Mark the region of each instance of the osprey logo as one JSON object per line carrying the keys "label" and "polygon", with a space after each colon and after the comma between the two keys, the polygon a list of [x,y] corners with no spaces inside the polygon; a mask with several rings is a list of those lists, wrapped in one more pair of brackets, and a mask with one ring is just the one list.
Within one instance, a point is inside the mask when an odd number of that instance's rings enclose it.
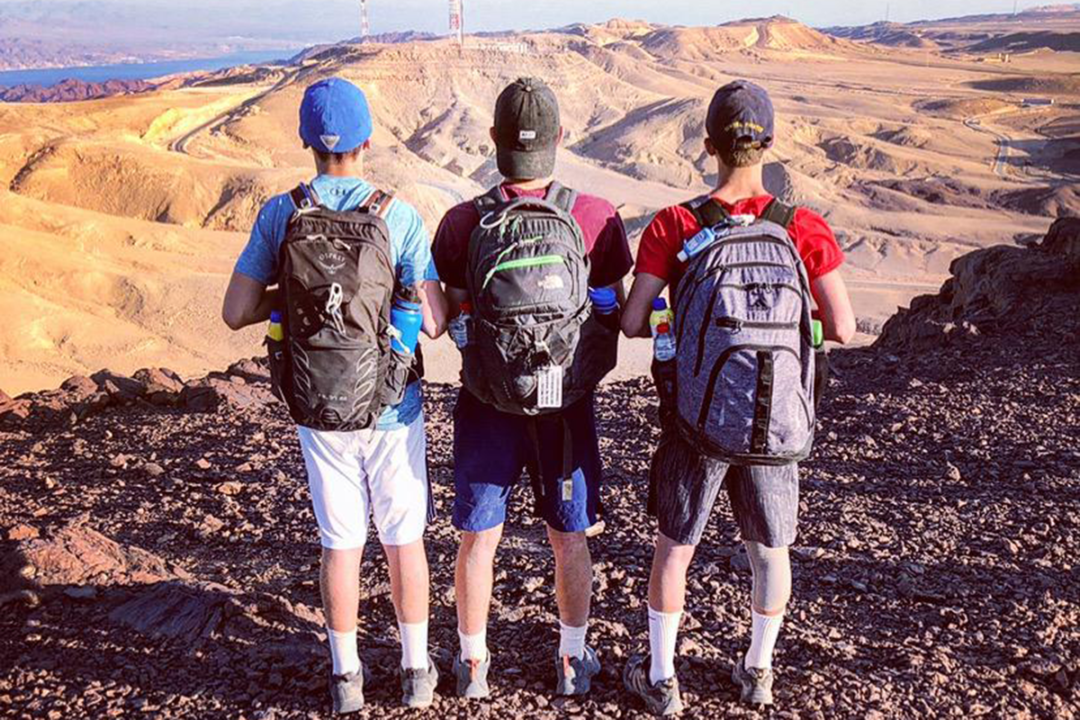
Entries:
{"label": "osprey logo", "polygon": [[327,272],[331,274],[335,274],[343,269],[347,262],[346,256],[335,252],[325,252],[320,254],[317,258],[319,265]]}
{"label": "osprey logo", "polygon": [[327,150],[333,152],[335,148],[340,141],[340,136],[336,135],[321,135],[320,138]]}
{"label": "osprey logo", "polygon": [[561,276],[552,274],[544,277],[537,284],[540,289],[551,291],[564,289],[565,285]]}

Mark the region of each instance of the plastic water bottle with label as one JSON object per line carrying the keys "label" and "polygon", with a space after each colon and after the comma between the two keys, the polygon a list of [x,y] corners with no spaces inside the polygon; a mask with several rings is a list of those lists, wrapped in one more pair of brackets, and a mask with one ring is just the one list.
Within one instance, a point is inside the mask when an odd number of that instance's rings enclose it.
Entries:
{"label": "plastic water bottle with label", "polygon": [[459,315],[450,321],[448,329],[450,335],[458,349],[461,350],[468,346],[470,342],[470,332],[471,316],[473,308],[471,302],[465,301],[460,304],[460,311]]}
{"label": "plastic water bottle with label", "polygon": [[283,316],[281,311],[275,310],[271,312],[269,324],[266,337],[273,341],[278,342],[284,341]]}
{"label": "plastic water bottle with label", "polygon": [[663,298],[658,298],[653,305],[653,311],[650,317],[650,326],[652,330],[654,349],[654,358],[651,370],[659,398],[661,427],[666,430],[672,428],[677,409],[677,367],[676,363],[677,347],[674,331],[674,315]]}

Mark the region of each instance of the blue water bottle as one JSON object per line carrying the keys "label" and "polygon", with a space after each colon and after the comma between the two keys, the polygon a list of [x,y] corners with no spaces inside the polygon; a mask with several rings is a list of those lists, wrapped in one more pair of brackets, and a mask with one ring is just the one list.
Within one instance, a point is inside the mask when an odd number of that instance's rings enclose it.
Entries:
{"label": "blue water bottle", "polygon": [[597,289],[589,288],[588,293],[593,306],[595,316],[598,322],[609,330],[616,331],[620,330],[620,308],[616,292],[613,288],[607,287]]}
{"label": "blue water bottle", "polygon": [[393,329],[391,345],[393,349],[399,353],[409,355],[414,353],[418,342],[419,334],[423,324],[422,305],[418,294],[415,288],[405,288],[395,296],[391,312],[391,324]]}

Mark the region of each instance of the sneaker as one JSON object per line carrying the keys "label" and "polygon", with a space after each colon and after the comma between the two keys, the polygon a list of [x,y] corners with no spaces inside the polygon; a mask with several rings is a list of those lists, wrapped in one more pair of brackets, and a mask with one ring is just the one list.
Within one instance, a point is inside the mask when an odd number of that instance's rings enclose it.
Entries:
{"label": "sneaker", "polygon": [[401,669],[400,673],[402,692],[402,702],[407,707],[415,709],[428,708],[433,702],[439,678],[437,669],[433,661],[429,657],[427,669]]}
{"label": "sneaker", "polygon": [[774,679],[774,675],[771,669],[745,668],[745,658],[740,658],[733,667],[731,677],[733,683],[740,687],[742,702],[753,705],[773,705],[773,700],[772,688]]}
{"label": "sneaker", "polygon": [[651,662],[649,656],[633,656],[625,667],[623,675],[624,684],[627,690],[641,699],[651,713],[661,716],[675,715],[684,711],[678,681],[675,677],[654,684],[650,682],[649,671]]}
{"label": "sneaker", "polygon": [[358,712],[363,708],[364,702],[363,690],[364,682],[364,674],[362,669],[360,672],[332,676],[330,686],[334,714],[340,715]]}
{"label": "sneaker", "polygon": [[453,670],[457,683],[457,693],[459,697],[470,699],[486,699],[490,694],[487,678],[491,663],[490,651],[486,660],[471,660],[465,661],[461,659],[460,653],[455,656]]}
{"label": "sneaker", "polygon": [[556,694],[564,696],[585,695],[591,690],[591,679],[601,671],[601,664],[595,651],[590,647],[586,647],[583,657],[579,659],[565,656],[556,659],[557,678]]}

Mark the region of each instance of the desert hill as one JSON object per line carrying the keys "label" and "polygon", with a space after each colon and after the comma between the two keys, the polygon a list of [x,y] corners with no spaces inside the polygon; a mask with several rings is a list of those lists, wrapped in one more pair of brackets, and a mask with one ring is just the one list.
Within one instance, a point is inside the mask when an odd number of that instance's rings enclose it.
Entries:
{"label": "desert hill", "polygon": [[[13,242],[0,273],[0,302],[16,320],[0,326],[0,386],[12,393],[35,389],[107,365],[122,373],[152,364],[172,367],[186,377],[221,367],[258,346],[260,329],[233,336],[216,319],[221,290],[260,203],[311,174],[311,162],[296,138],[296,110],[307,83],[338,74],[365,87],[377,119],[373,150],[366,162],[371,178],[418,207],[432,233],[448,206],[479,193],[497,178],[487,126],[500,88],[520,75],[540,75],[560,93],[567,137],[558,172],[564,182],[614,199],[636,238],[656,210],[706,190],[713,171],[702,146],[704,109],[717,86],[737,77],[749,77],[769,88],[778,109],[778,140],[766,178],[775,192],[827,215],[849,257],[848,274],[864,329],[878,326],[911,297],[940,285],[952,260],[972,249],[1042,235],[1052,219],[1044,212],[1077,213],[1075,194],[1060,190],[1077,170],[1069,106],[1022,113],[1015,95],[981,83],[1016,80],[987,64],[876,47],[834,38],[782,17],[701,28],[663,27],[630,21],[470,39],[462,50],[446,40],[336,45],[306,53],[292,64],[168,80],[157,92],[76,103],[0,105],[0,219]],[[430,369],[437,380],[456,377],[456,354],[446,342],[432,346]],[[85,291],[69,289],[77,267],[105,280]],[[627,378],[645,370],[646,353],[633,352],[619,372]],[[1032,65],[1023,76],[1067,83],[1067,76]],[[948,177],[962,183],[962,190],[937,190]],[[1012,139],[1002,162],[1001,137]],[[1053,145],[1039,133],[1054,132]]]}
{"label": "desert hill", "polygon": [[[800,538],[793,549],[794,597],[778,649],[778,710],[794,716],[918,718],[948,716],[1075,718],[1080,689],[1076,564],[1080,535],[1075,509],[1080,500],[1080,366],[1073,341],[1080,330],[1080,221],[1060,221],[1037,247],[990,247],[959,258],[941,292],[921,298],[889,323],[875,347],[832,352],[834,375],[821,410],[816,454],[803,468]],[[327,661],[317,584],[317,541],[294,430],[268,389],[268,374],[260,361],[242,361],[192,382],[166,370],[72,378],[57,390],[0,405],[0,636],[0,702],[12,716],[160,715],[176,718],[270,717],[299,720],[324,714]],[[606,385],[598,395],[599,436],[605,464],[605,533],[591,543],[597,576],[590,635],[606,667],[586,701],[550,700],[551,648],[556,639],[551,556],[526,494],[517,497],[500,556],[489,637],[500,650],[492,675],[499,689],[487,708],[492,717],[645,718],[637,704],[628,703],[619,676],[628,656],[647,646],[644,604],[654,522],[645,514],[649,454],[660,436],[652,383],[641,378]],[[724,679],[750,633],[745,611],[751,573],[723,501],[695,561],[676,668],[695,717],[752,716]],[[426,405],[432,485],[440,516],[426,535],[433,576],[431,636],[435,659],[445,671],[456,643],[451,572],[458,539],[447,515],[452,497],[452,386],[429,384]],[[396,630],[383,569],[369,564],[362,578],[360,650],[372,673],[364,718],[413,718],[398,705]],[[432,717],[474,714],[444,682]]]}

